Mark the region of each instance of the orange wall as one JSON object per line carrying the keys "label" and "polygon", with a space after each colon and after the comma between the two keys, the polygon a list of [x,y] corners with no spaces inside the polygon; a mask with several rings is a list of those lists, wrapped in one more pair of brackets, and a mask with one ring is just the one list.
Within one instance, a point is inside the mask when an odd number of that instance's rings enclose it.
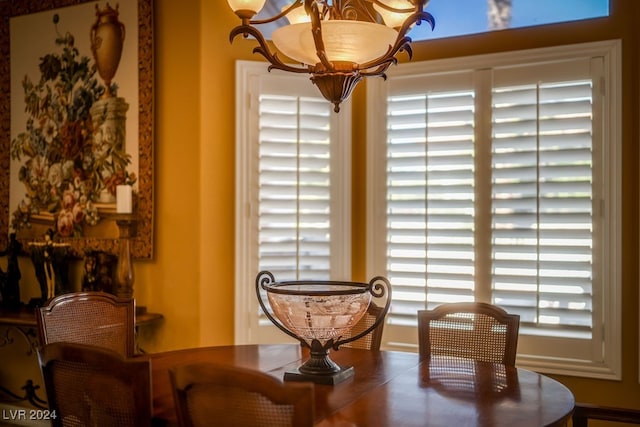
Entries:
{"label": "orange wall", "polygon": [[[155,150],[156,160],[155,183],[155,257],[151,261],[135,263],[135,291],[138,302],[150,310],[164,313],[164,325],[145,347],[150,350],[163,350],[208,345],[233,343],[234,217],[234,52],[227,39],[233,16],[225,2],[156,0],[155,4]],[[245,58],[252,58],[249,48]]]}
{"label": "orange wall", "polygon": [[149,350],[164,350],[206,345],[233,344],[234,271],[235,113],[235,59],[252,59],[252,42],[238,39],[232,47],[228,40],[229,31],[235,23],[234,16],[224,1],[175,0],[155,0],[155,151],[156,159],[155,182],[155,256],[153,260],[135,263],[135,294],[139,304],[146,305],[149,310],[164,313],[164,325],[145,346]]}

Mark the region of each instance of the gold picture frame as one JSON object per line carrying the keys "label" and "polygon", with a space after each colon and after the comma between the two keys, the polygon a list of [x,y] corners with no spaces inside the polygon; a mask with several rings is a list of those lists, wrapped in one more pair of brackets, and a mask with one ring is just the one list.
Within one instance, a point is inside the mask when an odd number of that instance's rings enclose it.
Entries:
{"label": "gold picture frame", "polygon": [[[13,34],[29,34],[33,31],[24,23],[45,16],[47,24],[44,29],[34,25],[33,32],[48,31],[47,36],[55,40],[72,35],[65,47],[77,48],[81,55],[93,59],[91,49],[86,47],[93,26],[97,21],[98,11],[107,8],[133,10],[132,14],[119,18],[130,20],[124,38],[121,63],[128,61],[130,73],[118,71],[112,83],[119,87],[120,81],[129,80],[123,84],[134,96],[124,99],[138,101],[129,103],[126,115],[127,127],[137,120],[137,128],[126,132],[126,154],[129,155],[129,144],[133,144],[138,152],[130,156],[138,167],[135,176],[133,203],[134,207],[133,215],[125,215],[129,221],[134,217],[135,234],[131,240],[131,253],[134,258],[149,259],[153,256],[154,205],[153,196],[154,167],[153,150],[153,80],[153,0],[135,0],[135,4],[131,2],[78,0],[13,0],[0,2],[0,232],[0,250],[7,247],[10,233],[15,231],[19,241],[28,242],[41,238],[46,230],[56,225],[55,213],[45,212],[44,219],[31,219],[27,227],[18,227],[16,232],[11,225],[16,211],[15,198],[10,202],[11,191],[24,180],[16,172],[16,167],[11,171],[12,157],[12,140],[26,125],[21,125],[21,129],[15,129],[15,117],[25,112],[16,109],[16,103],[26,97],[26,90],[17,92],[15,79],[27,79],[24,75],[11,76],[12,58],[17,63],[24,60],[24,52],[31,48],[27,39],[23,42],[17,36],[11,41],[13,21]],[[70,245],[72,254],[82,257],[88,250],[97,250],[117,254],[119,230],[115,221],[123,217],[117,212],[114,204],[103,211],[95,209],[98,223],[83,225],[80,233],[60,237],[61,241]],[[82,17],[82,27],[74,34],[65,31],[68,26],[80,25],[75,17],[80,13]],[[43,75],[43,59],[40,55],[34,59]],[[107,86],[96,73],[96,79],[107,91]],[[25,43],[25,49],[15,47]],[[34,36],[34,40],[40,40],[45,38]],[[137,28],[134,16],[137,10]],[[76,167],[82,174],[82,165]],[[37,82],[37,75],[30,78]],[[81,52],[80,44],[86,49]],[[29,187],[25,192],[34,191]],[[26,100],[23,104],[26,111]]]}

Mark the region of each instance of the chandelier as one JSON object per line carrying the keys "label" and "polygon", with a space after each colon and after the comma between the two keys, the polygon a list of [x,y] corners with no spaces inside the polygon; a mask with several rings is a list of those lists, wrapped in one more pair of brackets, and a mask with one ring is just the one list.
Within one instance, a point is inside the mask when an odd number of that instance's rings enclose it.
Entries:
{"label": "chandelier", "polygon": [[[411,39],[405,34],[416,24],[427,21],[433,30],[435,22],[433,16],[423,10],[428,0],[295,0],[272,17],[261,20],[253,20],[254,16],[262,10],[266,0],[227,0],[230,6],[243,23],[230,30],[230,42],[241,33],[245,38],[252,36],[259,44],[252,52],[260,54],[270,62],[269,70],[276,69],[297,73],[308,73],[324,97],[334,105],[334,111],[339,112],[341,102],[348,98],[355,86],[365,77],[376,76],[386,78],[385,72],[391,64],[397,63],[396,55],[404,50],[412,58]],[[272,50],[257,26],[276,21],[284,17],[288,18],[288,24],[277,28],[272,35],[272,41],[277,51]],[[297,66],[282,62],[279,53],[297,62]]]}

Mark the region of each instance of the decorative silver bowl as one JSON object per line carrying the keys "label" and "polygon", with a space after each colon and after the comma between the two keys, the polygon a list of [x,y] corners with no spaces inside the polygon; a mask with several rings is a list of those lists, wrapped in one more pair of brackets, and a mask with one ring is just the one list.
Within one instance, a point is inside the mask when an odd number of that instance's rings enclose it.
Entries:
{"label": "decorative silver bowl", "polygon": [[[333,281],[290,281],[276,282],[273,274],[267,271],[261,271],[256,278],[256,292],[260,306],[272,323],[285,333],[310,348],[310,358],[296,370],[285,372],[284,380],[297,381],[308,381],[325,384],[336,384],[354,375],[353,367],[341,367],[329,358],[329,349],[338,350],[340,345],[356,340],[370,333],[383,321],[391,302],[391,287],[387,279],[381,276],[375,277],[368,283]],[[385,300],[383,308],[372,325],[358,334],[352,336],[351,330],[366,313],[373,298]],[[261,289],[266,291],[268,301],[273,313],[268,309],[262,297]]]}

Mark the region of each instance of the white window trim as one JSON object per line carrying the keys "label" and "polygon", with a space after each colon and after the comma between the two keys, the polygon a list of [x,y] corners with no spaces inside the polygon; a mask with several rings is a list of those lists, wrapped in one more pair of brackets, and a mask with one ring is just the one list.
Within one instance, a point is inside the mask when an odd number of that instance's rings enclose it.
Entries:
{"label": "white window trim", "polygon": [[[258,99],[260,79],[269,78],[271,74],[284,73],[278,70],[268,71],[268,63],[254,61],[236,61],[236,87],[235,130],[236,152],[235,166],[236,170],[235,199],[235,316],[235,344],[257,343],[259,331],[255,330],[258,305],[254,284],[257,272],[258,253],[251,230],[256,229],[257,209],[251,205],[252,189],[257,178],[253,172],[256,168],[258,146],[250,142],[258,140]],[[348,99],[341,104],[341,112],[334,117],[337,125],[337,144],[332,144],[331,155],[332,178],[338,183],[332,190],[331,210],[339,215],[331,227],[332,239],[331,243],[332,271],[332,280],[349,280],[351,275],[351,104]],[[287,73],[289,79],[305,79],[312,90],[317,90],[306,74],[294,75]],[[283,342],[291,341],[285,334],[280,333]]]}
{"label": "white window trim", "polygon": [[[451,72],[455,70],[479,70],[490,67],[507,66],[511,64],[541,62],[602,55],[605,59],[604,69],[611,77],[609,87],[604,88],[611,100],[608,111],[604,111],[603,118],[607,122],[603,157],[610,171],[621,171],[621,73],[621,40],[598,42],[450,59],[408,63],[389,69],[389,76],[415,75]],[[621,380],[621,173],[609,174],[604,183],[611,202],[606,204],[607,230],[609,246],[602,251],[607,256],[606,269],[596,292],[602,292],[602,316],[610,321],[604,323],[603,335],[605,344],[604,359],[590,361],[528,356],[524,354],[518,354],[518,365],[541,372],[605,379]],[[368,276],[385,274],[386,234],[378,232],[385,229],[386,192],[385,188],[386,152],[386,83],[380,79],[370,79],[367,83],[367,239],[366,263]],[[417,347],[396,347],[386,338],[382,340],[386,348],[416,351]],[[414,334],[417,341],[417,328],[406,332]]]}

